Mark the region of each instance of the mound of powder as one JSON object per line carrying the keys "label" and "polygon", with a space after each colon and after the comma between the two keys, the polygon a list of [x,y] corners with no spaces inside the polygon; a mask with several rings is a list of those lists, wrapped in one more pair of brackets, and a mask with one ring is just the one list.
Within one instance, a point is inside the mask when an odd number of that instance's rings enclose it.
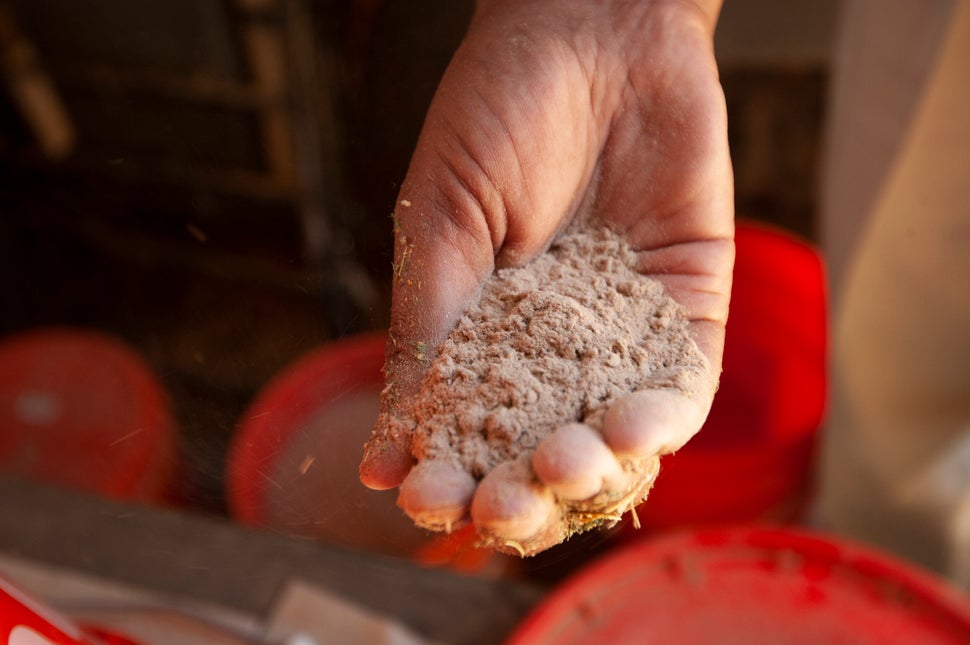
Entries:
{"label": "mound of powder", "polygon": [[605,227],[567,234],[526,267],[498,270],[486,284],[480,302],[468,309],[440,349],[417,396],[398,412],[400,421],[413,428],[412,453],[417,460],[444,460],[459,465],[479,480],[497,465],[532,451],[543,437],[563,424],[580,420],[599,430],[605,410],[619,397],[635,390],[673,388],[690,394],[692,384],[706,366],[706,360],[690,337],[684,312],[665,292],[662,284],[635,271],[636,254],[622,237]]}

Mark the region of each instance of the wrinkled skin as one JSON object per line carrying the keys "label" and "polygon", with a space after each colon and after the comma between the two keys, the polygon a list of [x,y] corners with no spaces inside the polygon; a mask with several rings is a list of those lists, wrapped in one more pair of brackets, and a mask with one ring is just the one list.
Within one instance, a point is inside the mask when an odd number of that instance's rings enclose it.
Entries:
{"label": "wrinkled skin", "polygon": [[[719,3],[681,0],[577,2],[570,0],[494,0],[480,3],[465,41],[456,53],[433,99],[395,209],[395,272],[384,412],[366,448],[360,471],[363,483],[378,490],[402,486],[400,505],[413,517],[473,522],[498,542],[531,543],[537,551],[560,540],[549,527],[559,516],[554,500],[601,494],[621,496],[638,485],[617,470],[618,459],[649,459],[678,449],[700,428],[709,410],[720,369],[734,253],[732,176],[728,151],[725,106],[713,55],[712,38]],[[622,397],[607,414],[601,432],[567,429],[544,438],[531,467],[498,468],[479,482],[412,462],[407,433],[386,422],[395,408],[414,394],[436,349],[497,267],[523,265],[547,248],[552,238],[575,220],[600,219],[623,233],[638,252],[638,270],[661,281],[689,315],[692,336],[709,361],[709,371],[690,395],[647,391]]]}

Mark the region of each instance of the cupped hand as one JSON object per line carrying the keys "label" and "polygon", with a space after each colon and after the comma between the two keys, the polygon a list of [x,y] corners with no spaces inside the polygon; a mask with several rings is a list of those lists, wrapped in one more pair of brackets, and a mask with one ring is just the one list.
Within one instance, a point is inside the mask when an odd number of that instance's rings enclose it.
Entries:
{"label": "cupped hand", "polygon": [[[724,100],[713,55],[712,38],[719,2],[680,0],[577,2],[569,0],[493,0],[480,3],[468,34],[448,67],[431,105],[396,206],[393,298],[381,416],[360,465],[361,481],[376,490],[402,486],[400,503],[412,518],[454,518],[456,524],[470,517],[482,532],[516,543],[531,542],[536,550],[552,545],[537,538],[558,511],[548,500],[573,500],[635,485],[616,474],[617,458],[667,454],[679,448],[700,428],[708,412],[720,371],[733,261],[733,197]],[[540,442],[527,469],[510,462],[477,481],[436,464],[414,464],[408,428],[395,422],[394,411],[416,392],[439,345],[497,267],[523,265],[543,251],[568,224],[598,219],[623,233],[638,254],[638,270],[662,282],[689,317],[691,335],[708,360],[708,372],[689,395],[664,390],[629,393],[607,411],[601,432],[577,423],[555,430]]]}

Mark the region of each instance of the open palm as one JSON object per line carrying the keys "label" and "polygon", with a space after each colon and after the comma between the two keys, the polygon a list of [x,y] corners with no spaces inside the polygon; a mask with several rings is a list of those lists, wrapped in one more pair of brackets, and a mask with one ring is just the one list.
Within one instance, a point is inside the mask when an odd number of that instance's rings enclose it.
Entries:
{"label": "open palm", "polygon": [[[732,178],[727,144],[725,108],[712,51],[713,17],[700,11],[696,3],[670,0],[633,3],[577,3],[566,0],[542,0],[534,2],[494,2],[481,4],[469,32],[446,73],[431,106],[395,210],[395,276],[383,411],[361,465],[362,482],[376,489],[402,486],[402,504],[411,516],[466,515],[477,485],[441,472],[425,473],[413,467],[407,431],[393,423],[395,407],[414,393],[434,352],[466,307],[477,300],[482,284],[498,267],[522,265],[543,251],[563,228],[592,220],[604,221],[624,234],[638,254],[638,270],[663,282],[669,294],[686,309],[693,337],[708,359],[709,372],[691,397],[633,393],[620,402],[627,411],[598,435],[560,439],[551,434],[552,451],[607,455],[604,460],[590,460],[536,473],[558,494],[580,481],[604,483],[611,453],[663,454],[677,449],[699,429],[709,409],[720,367],[733,257]],[[473,520],[521,541],[543,526],[540,510],[530,514],[528,502],[505,509],[494,503],[478,503]]]}

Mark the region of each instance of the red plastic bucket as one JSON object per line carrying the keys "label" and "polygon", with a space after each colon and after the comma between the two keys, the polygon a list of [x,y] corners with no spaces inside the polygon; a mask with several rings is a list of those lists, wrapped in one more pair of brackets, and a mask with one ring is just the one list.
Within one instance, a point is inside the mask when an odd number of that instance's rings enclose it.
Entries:
{"label": "red plastic bucket", "polygon": [[227,498],[232,516],[241,523],[364,550],[405,557],[425,566],[444,566],[467,573],[500,575],[506,562],[488,550],[474,548],[474,532],[460,530],[448,535],[427,532],[416,527],[396,505],[396,491],[369,491],[359,481],[357,468],[364,444],[378,415],[386,337],[384,332],[346,338],[315,350],[292,364],[265,386],[244,414],[230,446],[227,468]]}
{"label": "red plastic bucket", "polygon": [[137,641],[116,632],[95,626],[77,624],[0,576],[0,645],[140,645]]}
{"label": "red plastic bucket", "polygon": [[770,643],[872,645],[956,645],[970,642],[970,599],[944,581],[874,550],[823,535],[785,529],[741,528],[684,533],[629,544],[587,567],[560,586],[529,615],[509,639],[506,645],[625,644],[678,643],[684,645]]}
{"label": "red plastic bucket", "polygon": [[232,517],[243,523],[348,546],[395,554],[408,554],[427,541],[427,535],[412,524],[395,505],[396,491],[370,492],[359,482],[357,470],[362,448],[377,418],[386,335],[381,333],[348,338],[315,350],[284,370],[262,390],[243,416],[230,447],[227,469],[227,496]]}
{"label": "red plastic bucket", "polygon": [[79,626],[0,577],[0,644],[7,645],[96,645],[84,633]]}
{"label": "red plastic bucket", "polygon": [[791,235],[763,225],[740,222],[736,234],[737,254],[721,381],[710,415],[701,432],[679,452],[662,460],[660,475],[646,502],[636,509],[640,519],[647,528],[748,521],[759,519],[788,520],[796,517],[810,493],[817,431],[824,416],[826,386],[826,296],[824,268],[818,253],[808,244]]}
{"label": "red plastic bucket", "polygon": [[58,485],[90,491],[118,499],[147,502],[162,502],[170,491],[176,465],[176,431],[165,392],[141,358],[121,341],[97,332],[71,329],[42,329],[0,339],[0,472]]}

